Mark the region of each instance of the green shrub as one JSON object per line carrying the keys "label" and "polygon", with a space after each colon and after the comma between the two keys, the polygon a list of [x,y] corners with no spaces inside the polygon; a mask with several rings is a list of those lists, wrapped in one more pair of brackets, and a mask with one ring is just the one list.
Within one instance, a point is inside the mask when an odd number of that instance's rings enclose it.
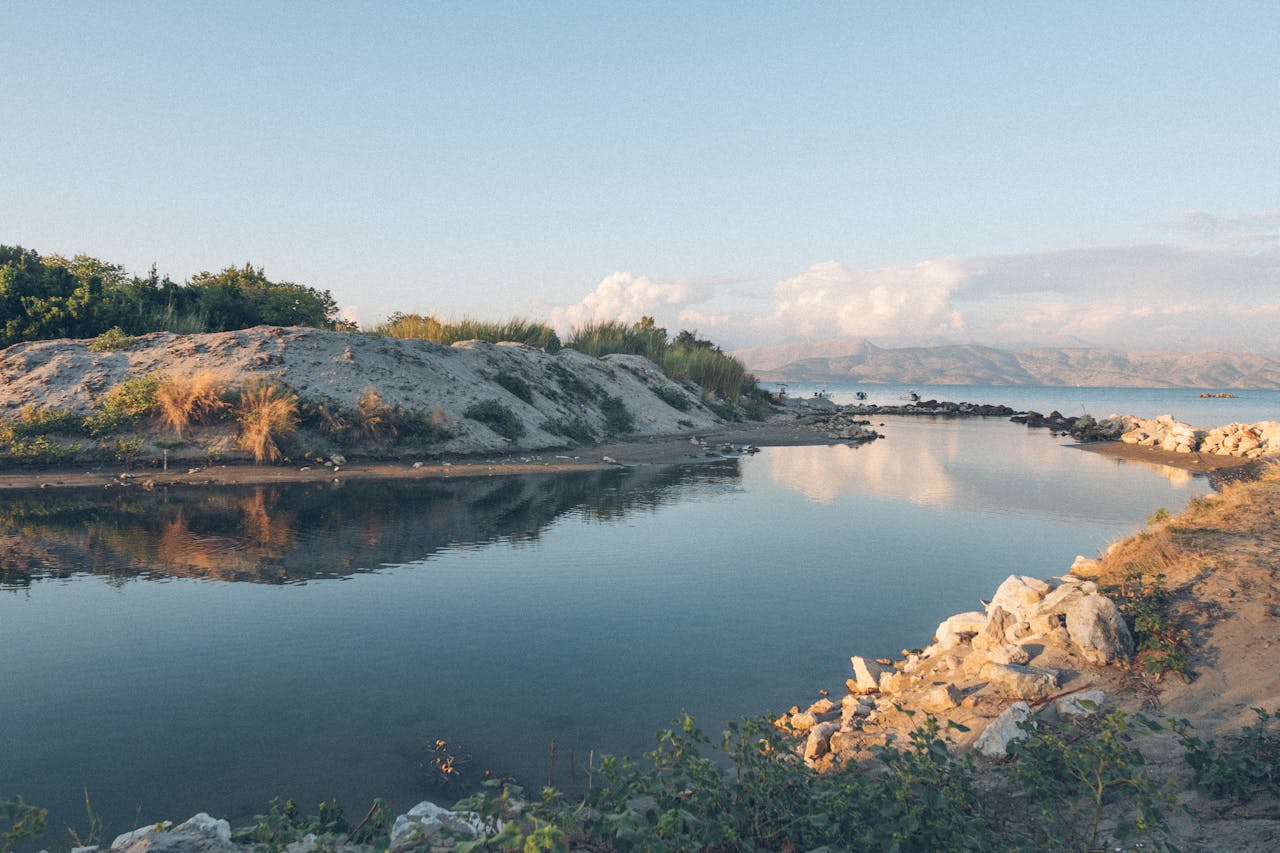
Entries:
{"label": "green shrub", "polygon": [[132,438],[117,438],[99,441],[95,448],[96,455],[103,460],[125,464],[132,464],[140,454],[143,444],[143,439],[138,437]]}
{"label": "green shrub", "polygon": [[504,371],[496,374],[493,378],[496,383],[512,394],[526,403],[533,403],[533,390],[526,380],[520,376],[509,372]]}
{"label": "green shrub", "polygon": [[605,418],[605,429],[608,434],[613,435],[629,433],[635,430],[635,421],[634,416],[627,408],[623,400],[617,397],[607,396],[600,402],[600,408]]}
{"label": "green shrub", "polygon": [[691,404],[687,395],[682,391],[672,386],[666,385],[652,388],[654,394],[665,403],[675,409],[682,412],[688,411]]}
{"label": "green shrub", "polygon": [[1171,609],[1173,601],[1172,595],[1165,585],[1165,575],[1159,573],[1149,580],[1143,572],[1135,569],[1128,572],[1120,584],[1105,587],[1100,591],[1115,600],[1135,639],[1139,660],[1146,672],[1159,678],[1171,672],[1189,682],[1193,674],[1190,670],[1191,640],[1189,632],[1177,625]]}
{"label": "green shrub", "polygon": [[53,464],[68,461],[78,456],[83,449],[80,444],[66,444],[50,440],[47,436],[40,435],[28,438],[13,438],[3,449],[3,454],[13,461],[22,464]]}
{"label": "green shrub", "polygon": [[1280,712],[1269,712],[1261,708],[1253,708],[1258,720],[1238,735],[1227,739],[1225,744],[1204,741],[1192,734],[1190,724],[1184,720],[1175,721],[1174,726],[1184,750],[1184,759],[1191,766],[1195,785],[1217,798],[1225,798],[1240,803],[1262,794],[1280,795],[1280,731],[1276,728],[1280,720]]}
{"label": "green shrub", "polygon": [[1145,758],[1134,742],[1136,738],[1162,729],[1158,723],[1140,714],[1131,717],[1119,709],[1101,716],[1051,726],[1036,716],[1019,725],[1027,735],[1009,745],[1017,788],[1013,796],[1032,810],[1025,825],[1030,828],[1030,841],[1039,849],[1096,850],[1104,840],[1104,819],[1115,822],[1108,833],[1120,842],[1141,835],[1153,835],[1157,841],[1169,838],[1163,810],[1174,802],[1168,792],[1144,773]]}
{"label": "green shrub", "polygon": [[927,718],[901,750],[889,744],[878,751],[882,773],[844,766],[820,776],[795,755],[793,742],[767,720],[751,720],[729,725],[716,749],[687,715],[659,734],[657,747],[638,762],[606,756],[590,767],[593,782],[582,801],[567,801],[556,790],[544,789],[541,802],[517,811],[511,792],[487,793],[458,805],[481,814],[520,820],[525,838],[533,829],[557,829],[571,848],[615,851],[878,850],[926,851],[1008,849],[996,836],[993,817],[976,792],[974,765],[951,754],[935,720]]}
{"label": "green shrub", "polygon": [[557,383],[566,394],[571,398],[578,401],[588,401],[594,399],[600,395],[600,389],[586,382],[559,363],[551,363],[550,368],[551,372],[555,375]]}
{"label": "green shrub", "polygon": [[485,400],[473,404],[464,411],[464,416],[484,424],[496,433],[510,440],[515,440],[524,434],[525,428],[521,420],[510,408],[495,400]]}
{"label": "green shrub", "polygon": [[88,346],[91,351],[98,352],[124,350],[136,343],[137,338],[125,334],[118,325],[103,332],[93,339]]}
{"label": "green shrub", "polygon": [[546,432],[568,438],[577,443],[584,444],[593,442],[596,437],[590,425],[584,418],[579,416],[571,418],[566,417],[546,419],[541,428]]}
{"label": "green shrub", "polygon": [[74,411],[59,409],[41,409],[29,404],[20,410],[18,418],[9,424],[13,437],[29,437],[58,434],[67,435],[80,435],[85,433],[84,417]]}
{"label": "green shrub", "polygon": [[131,428],[157,411],[158,404],[157,391],[163,378],[157,372],[127,379],[107,393],[100,402],[97,410],[85,419],[85,427],[91,435],[97,437]]}
{"label": "green shrub", "polygon": [[267,813],[255,816],[251,825],[233,829],[232,838],[236,843],[253,845],[254,849],[279,850],[314,835],[314,840],[308,849],[329,849],[350,844],[367,845],[379,850],[389,849],[391,824],[395,814],[387,800],[375,799],[362,821],[352,828],[340,804],[335,800],[320,803],[316,815],[304,815],[299,812],[294,800],[272,799]]}
{"label": "green shrub", "polygon": [[704,397],[702,401],[703,405],[714,413],[717,417],[727,421],[735,421],[739,420],[739,415],[736,409],[731,405],[723,401],[708,397]]}

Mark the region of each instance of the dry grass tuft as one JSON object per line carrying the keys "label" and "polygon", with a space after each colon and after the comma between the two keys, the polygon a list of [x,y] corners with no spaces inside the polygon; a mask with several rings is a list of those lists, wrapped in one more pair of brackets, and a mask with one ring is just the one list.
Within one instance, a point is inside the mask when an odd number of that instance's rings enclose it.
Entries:
{"label": "dry grass tuft", "polygon": [[396,436],[398,432],[398,413],[384,402],[380,393],[376,388],[371,386],[364,390],[355,407],[355,417],[361,431],[368,440],[375,441]]}
{"label": "dry grass tuft", "polygon": [[1160,575],[1173,576],[1183,574],[1178,569],[1186,569],[1191,563],[1197,567],[1203,562],[1199,554],[1189,553],[1183,545],[1176,541],[1176,534],[1165,527],[1144,532],[1122,541],[1107,555],[1106,564],[1122,576],[1136,571],[1153,577]]}
{"label": "dry grass tuft", "polygon": [[164,376],[156,389],[156,400],[162,422],[173,429],[177,437],[181,439],[184,431],[191,423],[198,422],[222,412],[228,405],[224,398],[229,384],[224,373],[211,370],[201,370],[190,376]]}
{"label": "dry grass tuft", "polygon": [[280,386],[263,381],[247,387],[241,392],[237,413],[241,429],[236,446],[253,454],[256,463],[275,462],[282,458],[281,443],[296,430],[298,421],[298,399],[294,393]]}

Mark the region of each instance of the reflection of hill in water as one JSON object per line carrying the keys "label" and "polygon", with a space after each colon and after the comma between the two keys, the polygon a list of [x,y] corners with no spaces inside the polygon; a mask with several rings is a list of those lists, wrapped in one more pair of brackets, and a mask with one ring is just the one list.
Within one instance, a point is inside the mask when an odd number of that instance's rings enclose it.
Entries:
{"label": "reflection of hill in water", "polygon": [[229,488],[176,487],[158,491],[43,492],[7,500],[0,510],[0,586],[25,586],[35,578],[91,573],[123,578],[197,577],[266,583],[285,583],[351,574],[387,564],[422,560],[443,548],[535,539],[556,519],[573,511],[588,519],[607,520],[673,503],[685,487],[738,481],[737,461],[700,465],[554,475],[422,481],[355,482],[336,486],[315,484]]}

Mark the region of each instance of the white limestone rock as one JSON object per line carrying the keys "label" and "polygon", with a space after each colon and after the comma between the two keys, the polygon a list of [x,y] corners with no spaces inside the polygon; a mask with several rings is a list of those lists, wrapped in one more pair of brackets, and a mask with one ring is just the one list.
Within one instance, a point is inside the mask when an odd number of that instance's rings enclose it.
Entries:
{"label": "white limestone rock", "polygon": [[398,842],[413,839],[432,841],[449,838],[473,838],[484,833],[484,825],[480,816],[470,812],[455,812],[424,800],[403,815],[398,816],[394,822],[390,838],[393,848]]}
{"label": "white limestone rock", "polygon": [[980,678],[986,682],[991,691],[1000,695],[1025,699],[1040,699],[1051,695],[1059,688],[1057,673],[1052,670],[1017,664],[1003,664],[990,662],[981,668]]}
{"label": "white limestone rock", "polygon": [[1086,716],[1096,713],[1101,710],[1106,698],[1105,692],[1101,690],[1090,690],[1058,698],[1053,704],[1055,712],[1061,716]]}
{"label": "white limestone rock", "polygon": [[857,692],[864,693],[878,691],[880,679],[886,669],[873,661],[857,655],[850,658],[854,674],[854,680]]}
{"label": "white limestone rock", "polygon": [[1013,616],[1016,621],[1025,621],[1026,614],[1048,594],[1051,588],[1047,581],[1027,576],[1011,575],[998,587],[987,609],[992,613],[998,606]]}
{"label": "white limestone rock", "polygon": [[940,651],[945,651],[958,645],[962,642],[961,635],[976,635],[985,626],[988,614],[976,611],[971,611],[950,616],[939,625],[935,635],[937,645]]}
{"label": "white limestone rock", "polygon": [[1085,660],[1100,665],[1127,660],[1132,656],[1134,647],[1132,637],[1116,604],[1098,591],[1097,583],[1068,576],[1062,584],[1045,597],[1032,617],[1032,625],[1045,633],[1044,628],[1058,621],[1064,626],[1073,646]]}
{"label": "white limestone rock", "polygon": [[948,683],[935,685],[927,690],[920,699],[918,705],[922,710],[932,713],[941,713],[959,706],[962,696],[961,692],[955,685]]}
{"label": "white limestone rock", "polygon": [[993,720],[974,742],[974,749],[981,754],[991,757],[1005,757],[1010,743],[1027,735],[1018,724],[1032,717],[1033,713],[1027,702],[1019,701],[1012,704]]}
{"label": "white limestone rock", "polygon": [[810,732],[804,747],[804,760],[811,762],[824,755],[829,751],[831,738],[840,728],[840,724],[834,721],[817,724]]}

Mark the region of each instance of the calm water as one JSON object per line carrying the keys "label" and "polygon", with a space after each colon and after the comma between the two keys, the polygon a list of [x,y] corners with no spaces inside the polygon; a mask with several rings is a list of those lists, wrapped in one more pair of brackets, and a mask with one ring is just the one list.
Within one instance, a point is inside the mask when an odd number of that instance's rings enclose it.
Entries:
{"label": "calm water", "polygon": [[381,794],[402,808],[440,793],[421,766],[423,744],[442,737],[470,752],[469,775],[490,769],[545,783],[550,740],[558,742],[557,785],[570,788],[569,752],[581,768],[590,749],[637,754],[651,745],[654,731],[686,709],[713,732],[724,720],[781,709],[844,683],[850,653],[881,655],[926,642],[942,616],[973,608],[1011,571],[1051,575],[1137,526],[1158,507],[1177,508],[1209,486],[1180,472],[1111,460],[1061,445],[1059,439],[998,420],[930,421],[885,418],[887,439],[862,447],[773,448],[749,458],[678,468],[436,483],[98,493],[41,492],[0,503],[0,797],[17,793],[51,808],[51,840],[68,823],[83,828],[82,786],[113,832],[162,817],[181,819],[199,810],[244,819],[279,794],[310,804],[335,795],[354,813]]}
{"label": "calm water", "polygon": [[[1114,413],[1150,418],[1172,413],[1179,420],[1194,426],[1207,428],[1235,422],[1247,423],[1280,419],[1280,390],[1232,390],[1233,399],[1199,398],[1197,390],[1131,388],[943,385],[893,385],[830,383],[820,386],[807,383],[787,383],[791,396],[807,397],[817,390],[826,390],[837,403],[855,403],[857,391],[868,393],[867,403],[897,406],[912,389],[920,393],[921,399],[986,404],[1003,404],[1019,410],[1034,410],[1046,415],[1055,409],[1067,416],[1090,414],[1099,419]],[[781,383],[762,383],[765,387],[776,389]],[[1220,389],[1205,389],[1214,394]]]}

